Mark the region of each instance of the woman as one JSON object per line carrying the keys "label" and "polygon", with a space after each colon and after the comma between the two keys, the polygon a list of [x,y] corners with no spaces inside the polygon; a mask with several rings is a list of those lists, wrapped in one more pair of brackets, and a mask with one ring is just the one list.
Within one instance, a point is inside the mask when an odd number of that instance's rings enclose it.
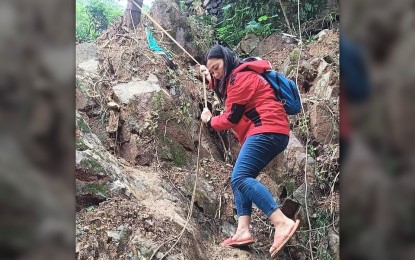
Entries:
{"label": "woman", "polygon": [[292,236],[298,227],[299,221],[295,222],[284,215],[267,188],[255,179],[263,168],[274,158],[286,148],[289,138],[289,122],[282,104],[276,100],[274,92],[270,85],[259,74],[271,69],[269,62],[264,60],[256,60],[248,62],[241,62],[235,54],[227,48],[220,45],[215,45],[205,55],[206,65],[201,65],[200,70],[209,82],[209,87],[213,88],[225,105],[225,112],[218,116],[212,116],[211,112],[206,108],[202,111],[201,120],[216,130],[223,130],[232,129],[242,146],[232,172],[231,183],[238,216],[238,226],[235,235],[224,241],[222,245],[238,247],[253,244],[254,240],[250,232],[249,228],[253,203],[266,214],[274,225],[275,229],[274,241],[269,251],[273,257]]}

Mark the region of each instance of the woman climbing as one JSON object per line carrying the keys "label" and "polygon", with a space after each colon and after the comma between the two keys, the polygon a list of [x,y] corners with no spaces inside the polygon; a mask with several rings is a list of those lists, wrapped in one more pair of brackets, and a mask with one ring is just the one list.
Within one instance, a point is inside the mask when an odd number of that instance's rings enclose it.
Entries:
{"label": "woman climbing", "polygon": [[269,62],[264,60],[241,61],[234,52],[223,46],[216,44],[205,54],[205,65],[200,65],[200,71],[209,82],[209,87],[213,89],[225,105],[225,113],[214,117],[206,107],[201,114],[201,120],[211,127],[216,130],[223,130],[232,129],[242,146],[231,175],[231,183],[238,216],[238,226],[235,234],[223,242],[223,246],[232,246],[237,247],[249,245],[255,242],[249,230],[253,203],[268,216],[275,228],[274,241],[269,251],[273,257],[278,253],[295,232],[299,224],[299,220],[294,221],[285,216],[267,188],[255,179],[262,169],[274,158],[286,148],[289,138],[289,122],[282,103],[277,101],[273,90],[266,80],[262,78],[259,74],[271,69]]}

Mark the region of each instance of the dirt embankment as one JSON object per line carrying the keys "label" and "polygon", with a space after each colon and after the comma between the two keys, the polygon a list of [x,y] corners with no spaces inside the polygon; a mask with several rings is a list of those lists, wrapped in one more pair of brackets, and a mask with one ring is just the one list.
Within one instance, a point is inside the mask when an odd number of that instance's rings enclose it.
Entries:
{"label": "dirt embankment", "polygon": [[[233,197],[229,182],[230,173],[239,148],[232,135],[203,129],[201,143],[198,142],[199,117],[203,102],[203,92],[201,80],[197,73],[198,67],[190,63],[183,53],[172,53],[172,59],[178,70],[170,69],[164,58],[148,49],[144,26],[140,26],[133,32],[121,27],[112,27],[93,44],[77,46],[77,53],[82,53],[77,60],[77,159],[76,174],[77,184],[76,251],[78,259],[151,259],[160,259],[174,243],[186,223],[196,170],[197,150],[201,148],[199,178],[193,215],[183,236],[166,259],[269,259],[268,250],[272,242],[273,229],[264,215],[255,208],[252,217],[252,231],[257,243],[245,250],[222,248],[219,244],[234,232],[236,225]],[[297,81],[303,99],[304,113],[290,118],[292,133],[289,147],[259,177],[290,215],[301,219],[301,229],[280,255],[278,259],[309,259],[308,241],[311,237],[315,259],[334,259],[338,254],[339,207],[338,186],[338,95],[339,89],[338,32],[328,30],[320,39],[299,49],[298,45],[285,43],[279,35],[273,35],[274,39],[263,40],[260,44],[274,44],[275,51],[257,54],[271,61],[274,67]],[[305,209],[304,170],[307,170],[308,191],[307,196],[308,218]],[[169,51],[166,38],[156,32],[154,37]],[[209,104],[219,111],[221,107],[209,91]],[[297,60],[300,55],[300,60],[297,79]],[[144,86],[145,91],[136,91]],[[263,51],[270,47],[262,46]],[[309,219],[312,230],[308,226]]]}

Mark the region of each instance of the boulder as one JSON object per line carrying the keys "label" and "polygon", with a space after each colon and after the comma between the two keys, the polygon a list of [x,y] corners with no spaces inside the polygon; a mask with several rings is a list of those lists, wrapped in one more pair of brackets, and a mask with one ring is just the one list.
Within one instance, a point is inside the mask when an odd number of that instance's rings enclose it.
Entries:
{"label": "boulder", "polygon": [[[205,179],[201,176],[199,176],[196,188],[195,197],[195,204],[208,216],[213,219],[219,206],[219,199],[214,191],[214,187]],[[191,197],[194,187],[195,176],[187,175],[186,178],[186,183],[185,185],[186,193]]]}
{"label": "boulder", "polygon": [[284,40],[281,35],[277,34],[273,34],[271,35],[265,39],[259,42],[258,43],[255,49],[252,53],[253,56],[257,56],[261,57],[266,54],[274,50],[279,51],[280,51],[289,46]]}
{"label": "boulder", "polygon": [[95,43],[82,43],[84,44],[80,44],[76,45],[76,64],[77,66],[82,63],[91,60],[98,60],[98,52],[97,47]]}
{"label": "boulder", "polygon": [[330,111],[328,106],[323,102],[319,102],[321,103],[316,103],[311,106],[310,113],[310,124],[311,132],[316,141],[323,143],[332,143],[338,140],[335,134],[335,127],[337,124],[334,117]]}
{"label": "boulder", "polygon": [[86,75],[90,75],[95,76],[99,75],[99,71],[98,54],[97,46],[93,43],[84,43],[76,46],[76,66],[84,71],[83,74]]}
{"label": "boulder", "polygon": [[254,50],[255,50],[257,46],[260,41],[258,37],[254,34],[247,34],[240,43],[240,48],[244,53],[249,54]]}
{"label": "boulder", "polygon": [[[295,78],[297,74],[295,73],[298,71],[296,71],[298,60],[298,58],[300,54],[300,49],[298,48],[294,48],[285,59],[282,65],[281,64],[282,72],[283,74],[290,78]],[[297,76],[299,77],[299,81],[301,82],[304,77],[300,74]],[[301,85],[299,82],[298,84]]]}
{"label": "boulder", "polygon": [[137,144],[139,139],[139,136],[136,134],[131,134],[128,141],[120,147],[120,156],[125,159],[129,162],[133,164],[133,165],[136,164],[136,158],[138,158],[140,153],[140,151]]}
{"label": "boulder", "polygon": [[94,59],[89,59],[91,60],[88,60],[78,64],[78,67],[84,70],[86,74],[93,74],[98,75],[99,73],[99,65],[98,61]]}
{"label": "boulder", "polygon": [[315,160],[311,157],[306,154],[305,148],[292,132],[290,135],[290,139],[287,147],[283,153],[279,155],[272,161],[266,166],[265,170],[272,179],[278,184],[283,184],[286,188],[289,196],[295,189],[296,185],[298,179],[304,180],[304,173],[306,163],[307,165],[307,178],[308,182],[312,182],[315,177],[314,173],[315,165]]}
{"label": "boulder", "polygon": [[96,205],[100,203],[108,198],[120,193],[125,194],[126,190],[124,185],[122,185],[123,181],[119,164],[116,158],[106,150],[99,138],[94,134],[86,121],[78,111],[76,113],[76,141],[75,168],[77,211],[85,207]]}
{"label": "boulder", "polygon": [[[91,113],[95,108],[99,109],[99,105],[96,100],[90,96],[97,95],[97,93],[93,93],[90,81],[90,77],[87,76],[83,70],[82,75],[83,73],[86,77],[81,76],[77,76],[76,79],[76,86],[75,90],[76,94],[76,109],[79,111]],[[91,78],[96,79],[96,76]]]}
{"label": "boulder", "polygon": [[108,126],[107,124],[106,131],[109,133],[116,133],[118,129],[119,125],[119,121],[120,113],[116,112],[117,111],[110,110],[109,113]]}
{"label": "boulder", "polygon": [[318,42],[320,42],[324,39],[323,38],[327,36],[329,30],[327,29],[325,29],[321,31],[317,34]]}
{"label": "boulder", "polygon": [[[305,194],[306,188],[304,182],[301,186],[296,189],[293,193],[293,199],[297,202],[302,206],[303,206],[303,209],[305,209],[305,202],[306,202],[305,198]],[[311,187],[309,184],[307,187],[307,199],[308,207],[310,207],[311,203],[311,199],[309,195],[310,195]],[[304,221],[305,219],[306,219],[306,215],[304,214]],[[300,214],[300,216],[303,215],[303,214]],[[304,224],[305,222],[303,221],[303,222]]]}
{"label": "boulder", "polygon": [[150,75],[146,81],[141,80],[131,81],[127,83],[121,83],[114,86],[113,89],[115,95],[123,104],[127,104],[133,99],[137,97],[139,98],[141,94],[148,93],[154,93],[160,91],[160,87],[157,80],[156,76],[150,74]]}
{"label": "boulder", "polygon": [[[191,31],[189,22],[187,18],[181,11],[179,7],[175,2],[166,0],[155,0],[151,8],[150,13],[153,19],[177,41],[183,48],[193,56],[198,56],[198,51],[192,42],[193,38]],[[173,50],[175,53],[182,54],[183,50],[175,44],[173,42],[169,47],[169,49]]]}
{"label": "boulder", "polygon": [[317,76],[314,81],[310,90],[310,94],[318,98],[319,99],[328,100],[337,94],[338,96],[338,91],[333,91],[335,87],[333,80],[334,74],[332,71],[331,65],[326,62],[322,57],[318,59],[313,59],[310,63],[311,67],[317,70]]}
{"label": "boulder", "polygon": [[[297,83],[299,91],[302,93],[308,93],[312,86],[314,81],[318,75],[318,71],[311,65],[309,61],[302,60],[299,66],[298,71]],[[289,78],[295,81],[296,80],[297,72],[296,67],[297,69],[297,57],[298,53],[296,49],[290,54],[290,56],[286,58],[282,66],[282,73],[286,75],[288,79]]]}
{"label": "boulder", "polygon": [[135,165],[149,166],[153,160],[154,154],[154,150],[145,142],[143,142],[137,134],[131,134],[129,142],[123,144],[120,148],[120,156],[122,157],[132,164]]}
{"label": "boulder", "polygon": [[78,85],[76,89],[76,109],[80,111],[86,111],[88,107],[88,100],[84,93],[78,88]]}
{"label": "boulder", "polygon": [[307,81],[313,81],[318,75],[318,71],[315,69],[313,67],[310,63],[310,62],[304,60],[300,62],[299,73],[303,74]]}

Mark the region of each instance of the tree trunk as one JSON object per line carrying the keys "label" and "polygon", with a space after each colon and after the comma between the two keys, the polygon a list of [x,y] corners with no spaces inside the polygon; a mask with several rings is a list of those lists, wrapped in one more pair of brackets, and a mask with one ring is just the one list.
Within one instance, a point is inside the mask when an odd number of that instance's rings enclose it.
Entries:
{"label": "tree trunk", "polygon": [[137,27],[137,26],[140,22],[141,16],[141,11],[135,4],[139,5],[141,8],[143,4],[143,0],[129,0],[126,8],[124,14],[124,18],[125,24],[129,29],[133,29]]}
{"label": "tree trunk", "polygon": [[290,34],[294,34],[295,33],[293,29],[291,28],[290,23],[287,17],[284,6],[283,5],[281,0],[279,0],[279,3],[281,7],[281,9],[283,13],[284,17],[286,21],[287,27],[289,31]]}

